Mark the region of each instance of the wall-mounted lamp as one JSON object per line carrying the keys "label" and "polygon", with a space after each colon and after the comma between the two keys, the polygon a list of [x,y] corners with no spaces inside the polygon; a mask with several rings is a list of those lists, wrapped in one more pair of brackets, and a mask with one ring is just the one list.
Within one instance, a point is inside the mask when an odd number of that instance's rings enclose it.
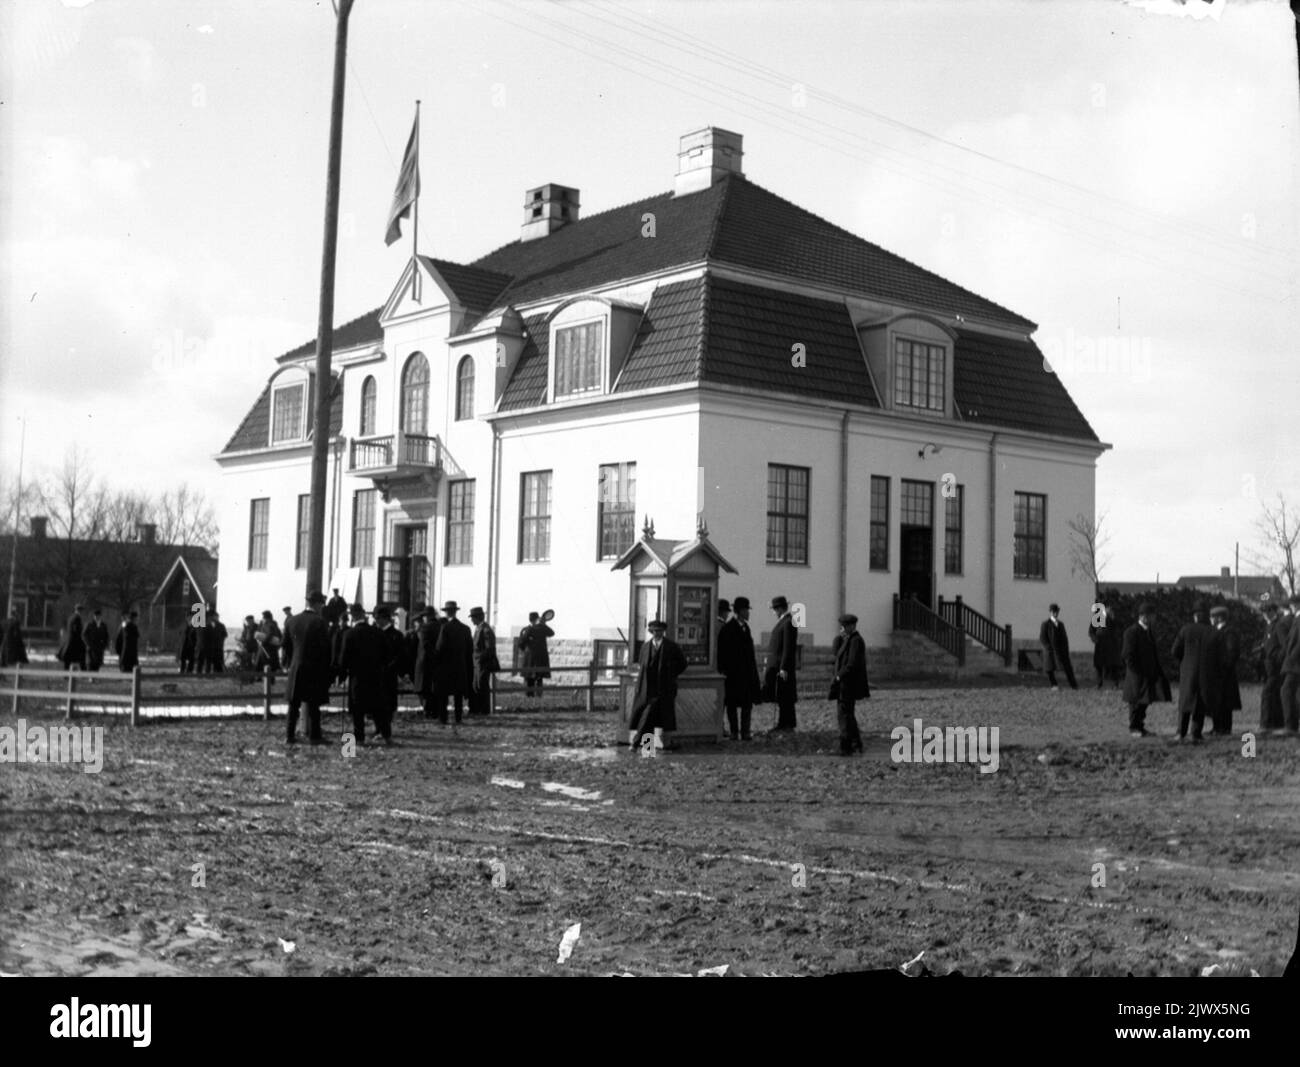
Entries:
{"label": "wall-mounted lamp", "polygon": [[918,456],[923,459],[926,457],[927,450],[929,450],[936,455],[943,451],[941,447],[931,442],[924,445],[922,447],[918,452]]}

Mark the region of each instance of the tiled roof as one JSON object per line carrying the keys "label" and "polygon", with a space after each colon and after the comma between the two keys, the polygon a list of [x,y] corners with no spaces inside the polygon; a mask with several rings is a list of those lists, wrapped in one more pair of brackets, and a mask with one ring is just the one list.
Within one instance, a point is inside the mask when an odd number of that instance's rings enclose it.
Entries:
{"label": "tiled roof", "polygon": [[[223,454],[267,447],[270,429],[270,383],[268,383],[222,452]],[[331,400],[330,423],[330,438],[341,432],[343,420],[343,391],[340,379],[335,376]],[[315,413],[308,413],[308,419],[312,418]]]}
{"label": "tiled roof", "polygon": [[991,337],[960,329],[955,347],[954,402],[961,420],[1093,441],[1099,439],[1056,375],[1044,369],[1044,357],[1032,340],[1014,340]]}
{"label": "tiled roof", "polygon": [[468,308],[481,311],[490,309],[493,305],[493,300],[511,281],[510,276],[473,266],[459,264],[444,260],[421,256],[422,261],[436,270],[447,283],[458,300]]}
{"label": "tiled roof", "polygon": [[705,279],[698,278],[660,286],[654,291],[618,380],[616,392],[625,392],[671,385],[697,380],[703,349]]}
{"label": "tiled roof", "polygon": [[[379,316],[382,310],[382,306],[334,328],[332,353],[370,343],[376,343],[382,340],[383,332],[379,324]],[[316,339],[314,338],[278,357],[277,362],[286,362],[315,353]]]}
{"label": "tiled roof", "polygon": [[523,324],[525,342],[513,374],[503,393],[499,408],[505,410],[531,407],[545,402],[547,389],[549,352],[549,332],[546,315],[537,315],[525,319]]}
{"label": "tiled roof", "polygon": [[[709,278],[706,302],[706,337],[702,380],[777,392],[880,407],[850,315],[844,304],[716,278]],[[803,366],[794,365],[795,345],[802,345]]]}

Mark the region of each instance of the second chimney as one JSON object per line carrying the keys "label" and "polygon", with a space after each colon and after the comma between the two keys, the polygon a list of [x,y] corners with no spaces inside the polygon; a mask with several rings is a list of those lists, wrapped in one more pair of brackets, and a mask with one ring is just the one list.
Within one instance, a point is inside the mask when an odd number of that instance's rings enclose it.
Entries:
{"label": "second chimney", "polygon": [[45,516],[31,516],[29,520],[30,524],[30,536],[35,539],[44,539],[47,535],[48,518]]}
{"label": "second chimney", "polygon": [[1231,577],[1231,568],[1227,566],[1221,566],[1221,576],[1223,579],[1227,579]]}
{"label": "second chimney", "polygon": [[742,174],[743,140],[742,135],[718,128],[708,127],[686,134],[680,138],[678,171],[675,182],[674,195],[678,197],[708,188],[729,174]]}
{"label": "second chimney", "polygon": [[150,523],[139,522],[136,524],[137,540],[140,544],[152,545],[156,543],[156,533],[157,529],[156,524]]}
{"label": "second chimney", "polygon": [[579,190],[551,183],[526,192],[525,215],[520,241],[527,241],[543,237],[570,223],[579,221]]}

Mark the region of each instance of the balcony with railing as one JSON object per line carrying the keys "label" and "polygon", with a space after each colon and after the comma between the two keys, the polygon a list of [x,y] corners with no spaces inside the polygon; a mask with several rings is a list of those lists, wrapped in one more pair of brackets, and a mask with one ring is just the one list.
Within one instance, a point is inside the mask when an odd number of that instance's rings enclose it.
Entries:
{"label": "balcony with railing", "polygon": [[387,480],[431,475],[435,478],[441,474],[443,465],[442,444],[436,436],[421,435],[399,431],[394,434],[350,438],[347,473]]}

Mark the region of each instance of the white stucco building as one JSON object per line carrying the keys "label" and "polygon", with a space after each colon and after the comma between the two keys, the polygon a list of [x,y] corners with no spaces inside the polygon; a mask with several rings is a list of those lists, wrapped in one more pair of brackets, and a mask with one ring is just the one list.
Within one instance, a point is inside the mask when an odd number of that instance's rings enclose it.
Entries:
{"label": "white stucco building", "polygon": [[[551,184],[528,191],[522,236],[467,266],[424,257],[409,266],[384,305],[336,330],[326,555],[330,582],[365,603],[482,605],[501,635],[518,630],[531,610],[556,609],[556,634],[610,662],[629,627],[629,576],[610,568],[651,518],[659,538],[690,539],[702,512],[712,541],[740,573],[722,577],[721,596],[751,598],[757,631],[767,629],[767,600],[779,593],[804,606],[803,644],[828,645],[841,610],[855,611],[869,646],[889,644],[895,593],[930,604],[955,597],[1031,643],[1052,600],[1075,635],[1086,630],[1093,589],[1070,571],[1068,520],[1093,513],[1095,461],[1105,449],[1030,337],[1036,324],[810,214],[744,177],[740,136],[708,128],[682,138],[674,190],[583,219],[577,190]],[[286,353],[222,454],[220,606],[232,617],[303,601],[314,342]]]}

